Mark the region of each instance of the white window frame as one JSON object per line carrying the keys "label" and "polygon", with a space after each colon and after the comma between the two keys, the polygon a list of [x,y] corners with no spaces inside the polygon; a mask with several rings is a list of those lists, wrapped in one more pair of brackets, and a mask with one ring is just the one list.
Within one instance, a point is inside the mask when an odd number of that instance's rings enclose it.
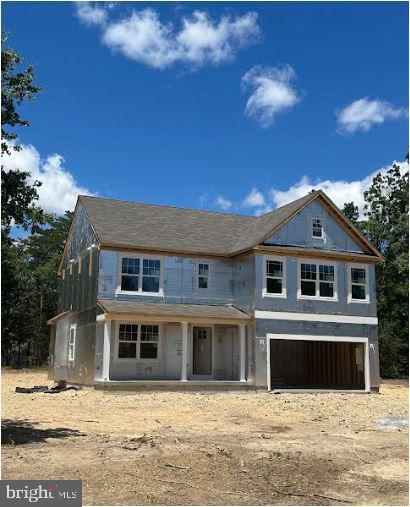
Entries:
{"label": "white window frame", "polygon": [[[370,303],[369,279],[369,266],[365,264],[351,263],[347,264],[348,274],[347,278],[348,282],[348,289],[347,291],[348,295],[347,299],[348,303],[357,303],[366,304]],[[352,298],[352,283],[351,270],[352,268],[363,269],[365,270],[366,282],[365,284],[355,284],[358,285],[364,285],[365,287],[366,295],[366,299],[356,299]]]}
{"label": "white window frame", "polygon": [[[164,295],[163,281],[164,275],[164,258],[160,256],[155,256],[136,254],[126,253],[118,255],[117,274],[118,278],[116,294],[132,295],[151,296],[163,297]],[[129,291],[121,289],[122,275],[122,259],[125,258],[140,259],[139,287],[138,291]],[[143,260],[156,260],[160,261],[159,292],[152,292],[142,291],[143,271]]]}
{"label": "white window frame", "polygon": [[[298,262],[297,270],[298,268],[297,277],[298,283],[297,298],[304,300],[311,300],[328,301],[333,302],[338,301],[338,278],[337,274],[338,268],[338,263],[329,261],[312,259],[301,259]],[[316,265],[316,271],[317,277],[315,282],[316,284],[316,292],[315,296],[302,295],[301,290],[301,264],[312,264]],[[319,267],[321,265],[334,266],[334,282],[333,280],[334,292],[333,297],[326,297],[320,296],[320,290]]]}
{"label": "white window frame", "polygon": [[[286,257],[274,256],[263,256],[263,279],[262,298],[287,298],[286,269],[286,261],[287,261]],[[276,261],[282,263],[282,293],[271,293],[267,292],[267,261]],[[278,276],[273,278],[279,278]]]}
{"label": "white window frame", "polygon": [[[197,262],[196,277],[196,287],[198,291],[202,292],[206,292],[210,290],[211,270],[211,262],[206,260],[198,260]],[[208,281],[207,288],[203,288],[199,287],[199,278],[204,276],[199,274],[199,266],[200,264],[204,264],[208,265],[208,272],[207,279]]]}
{"label": "white window frame", "polygon": [[[325,236],[324,227],[324,219],[321,217],[312,217],[311,220],[311,235],[312,239],[321,240],[323,240]],[[321,232],[322,232],[321,236],[314,236],[313,233],[313,226],[314,220],[320,220],[321,224]]]}
{"label": "white window frame", "polygon": [[[68,361],[72,363],[75,359],[76,338],[77,336],[77,324],[71,324],[69,327],[68,348]],[[71,340],[71,334],[73,329],[74,331],[74,337],[72,342]]]}
{"label": "white window frame", "polygon": [[[116,336],[115,344],[115,362],[124,362],[153,363],[161,361],[162,347],[163,327],[161,323],[157,322],[136,321],[128,320],[121,320],[115,322],[115,338]],[[137,339],[134,343],[136,343],[136,358],[119,358],[119,342],[120,344],[119,336],[120,324],[132,324],[138,326]],[[141,325],[153,325],[158,326],[158,351],[157,358],[140,358],[141,329]]]}

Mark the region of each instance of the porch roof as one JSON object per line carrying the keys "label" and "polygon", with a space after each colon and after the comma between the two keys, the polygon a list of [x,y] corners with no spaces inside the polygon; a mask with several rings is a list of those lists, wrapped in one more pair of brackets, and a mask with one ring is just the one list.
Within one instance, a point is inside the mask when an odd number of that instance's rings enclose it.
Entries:
{"label": "porch roof", "polygon": [[220,320],[251,320],[250,316],[238,309],[232,306],[214,305],[178,304],[170,303],[134,302],[113,300],[98,300],[98,303],[105,314],[134,315],[141,317],[147,316],[150,317],[156,316],[161,317],[188,319],[192,318],[196,319],[201,318]]}

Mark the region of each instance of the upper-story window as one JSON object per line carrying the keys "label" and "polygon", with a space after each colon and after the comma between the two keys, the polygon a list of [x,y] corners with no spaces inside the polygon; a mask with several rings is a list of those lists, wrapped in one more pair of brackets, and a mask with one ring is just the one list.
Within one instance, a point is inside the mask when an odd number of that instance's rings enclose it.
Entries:
{"label": "upper-story window", "polygon": [[120,287],[121,291],[130,292],[137,292],[155,294],[159,294],[161,291],[161,261],[158,259],[129,257],[121,257],[121,283]]}
{"label": "upper-story window", "polygon": [[324,237],[323,228],[323,219],[319,218],[312,218],[312,237],[320,239]]}
{"label": "upper-story window", "polygon": [[359,265],[348,265],[349,291],[349,296],[348,298],[349,302],[362,302],[366,303],[369,302],[368,274],[368,270],[367,266]]}
{"label": "upper-story window", "polygon": [[336,278],[336,266],[327,263],[305,262],[301,262],[299,268],[299,298],[318,299],[330,299],[335,300],[337,299]]}
{"label": "upper-story window", "polygon": [[209,287],[210,268],[210,264],[208,263],[201,262],[199,263],[198,264],[198,288],[201,289],[208,289]]}
{"label": "upper-story window", "polygon": [[286,264],[285,259],[274,257],[264,257],[264,277],[263,296],[268,297],[286,297]]}

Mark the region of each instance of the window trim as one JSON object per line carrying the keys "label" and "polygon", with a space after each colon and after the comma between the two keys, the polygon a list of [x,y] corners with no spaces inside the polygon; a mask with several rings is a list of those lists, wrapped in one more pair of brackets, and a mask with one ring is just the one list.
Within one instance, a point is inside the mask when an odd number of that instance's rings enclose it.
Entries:
{"label": "window trim", "polygon": [[[70,324],[69,328],[68,347],[68,362],[70,363],[74,362],[75,358],[76,341],[77,335],[77,325],[76,323],[74,324]],[[73,345],[71,349],[71,331],[74,330],[74,334]],[[72,355],[71,353],[72,350]]]}
{"label": "window trim", "polygon": [[[147,296],[163,297],[164,295],[163,278],[164,280],[164,258],[160,256],[127,253],[123,253],[118,255],[117,273],[117,286],[115,294]],[[129,291],[121,289],[122,273],[122,258],[127,258],[140,259],[139,289],[138,291]],[[142,291],[142,281],[143,277],[142,273],[144,260],[156,260],[160,261],[159,292],[150,292]]]}
{"label": "window trim", "polygon": [[[347,301],[349,303],[353,303],[366,304],[370,303],[369,279],[369,266],[366,264],[350,263],[346,265],[348,270],[347,279],[348,280]],[[366,293],[366,299],[356,299],[352,298],[352,284],[351,269],[353,268],[364,269],[366,274],[366,284],[355,284],[358,285],[364,285]]]}
{"label": "window trim", "polygon": [[[196,269],[196,289],[201,292],[209,292],[210,288],[211,274],[211,262],[207,260],[198,260],[196,264],[197,264]],[[200,276],[202,277],[204,276],[199,274],[199,265],[202,264],[207,264],[208,266],[208,272],[207,279],[208,281],[207,288],[203,288],[199,287],[199,280]]]}
{"label": "window trim", "polygon": [[[313,300],[334,302],[338,302],[338,269],[339,263],[332,261],[309,259],[301,259],[298,261],[297,272],[297,278],[298,284],[297,295],[297,299],[302,300]],[[316,284],[316,296],[301,295],[301,264],[316,264],[316,269],[317,277],[315,282]],[[334,287],[334,293],[333,297],[324,297],[319,295],[320,293],[319,266],[321,265],[334,266],[334,279],[333,283]]]}
{"label": "window trim", "polygon": [[[262,297],[265,298],[283,298],[283,299],[287,298],[287,258],[280,256],[272,256],[263,256],[263,278]],[[267,292],[267,261],[273,261],[282,262],[282,293],[274,294],[276,293],[271,293]]]}
{"label": "window trim", "polygon": [[[120,362],[155,363],[161,362],[162,352],[162,348],[163,326],[161,322],[138,321],[132,320],[122,319],[115,322],[115,353],[114,357],[116,362]],[[122,358],[118,357],[119,351],[119,334],[120,324],[133,324],[138,326],[137,339],[134,343],[136,343],[136,349],[137,353],[135,358]],[[157,358],[140,358],[141,328],[142,325],[153,325],[158,326],[158,353]]]}
{"label": "window trim", "polygon": [[[311,235],[312,239],[321,240],[323,240],[325,237],[324,225],[324,221],[323,217],[311,217]],[[321,222],[321,231],[322,233],[320,237],[318,236],[314,236],[313,233],[313,221],[315,220],[320,220]]]}

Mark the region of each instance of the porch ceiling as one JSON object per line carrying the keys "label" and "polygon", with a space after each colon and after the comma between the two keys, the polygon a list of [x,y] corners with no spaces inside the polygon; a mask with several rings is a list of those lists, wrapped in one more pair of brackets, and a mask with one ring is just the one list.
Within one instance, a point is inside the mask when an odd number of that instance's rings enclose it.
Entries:
{"label": "porch ceiling", "polygon": [[252,319],[251,317],[240,310],[232,306],[212,305],[179,304],[167,303],[135,302],[112,300],[98,300],[98,304],[106,314],[133,315],[152,317],[164,317],[186,319],[199,319],[204,318],[206,319],[244,321],[248,321]]}

